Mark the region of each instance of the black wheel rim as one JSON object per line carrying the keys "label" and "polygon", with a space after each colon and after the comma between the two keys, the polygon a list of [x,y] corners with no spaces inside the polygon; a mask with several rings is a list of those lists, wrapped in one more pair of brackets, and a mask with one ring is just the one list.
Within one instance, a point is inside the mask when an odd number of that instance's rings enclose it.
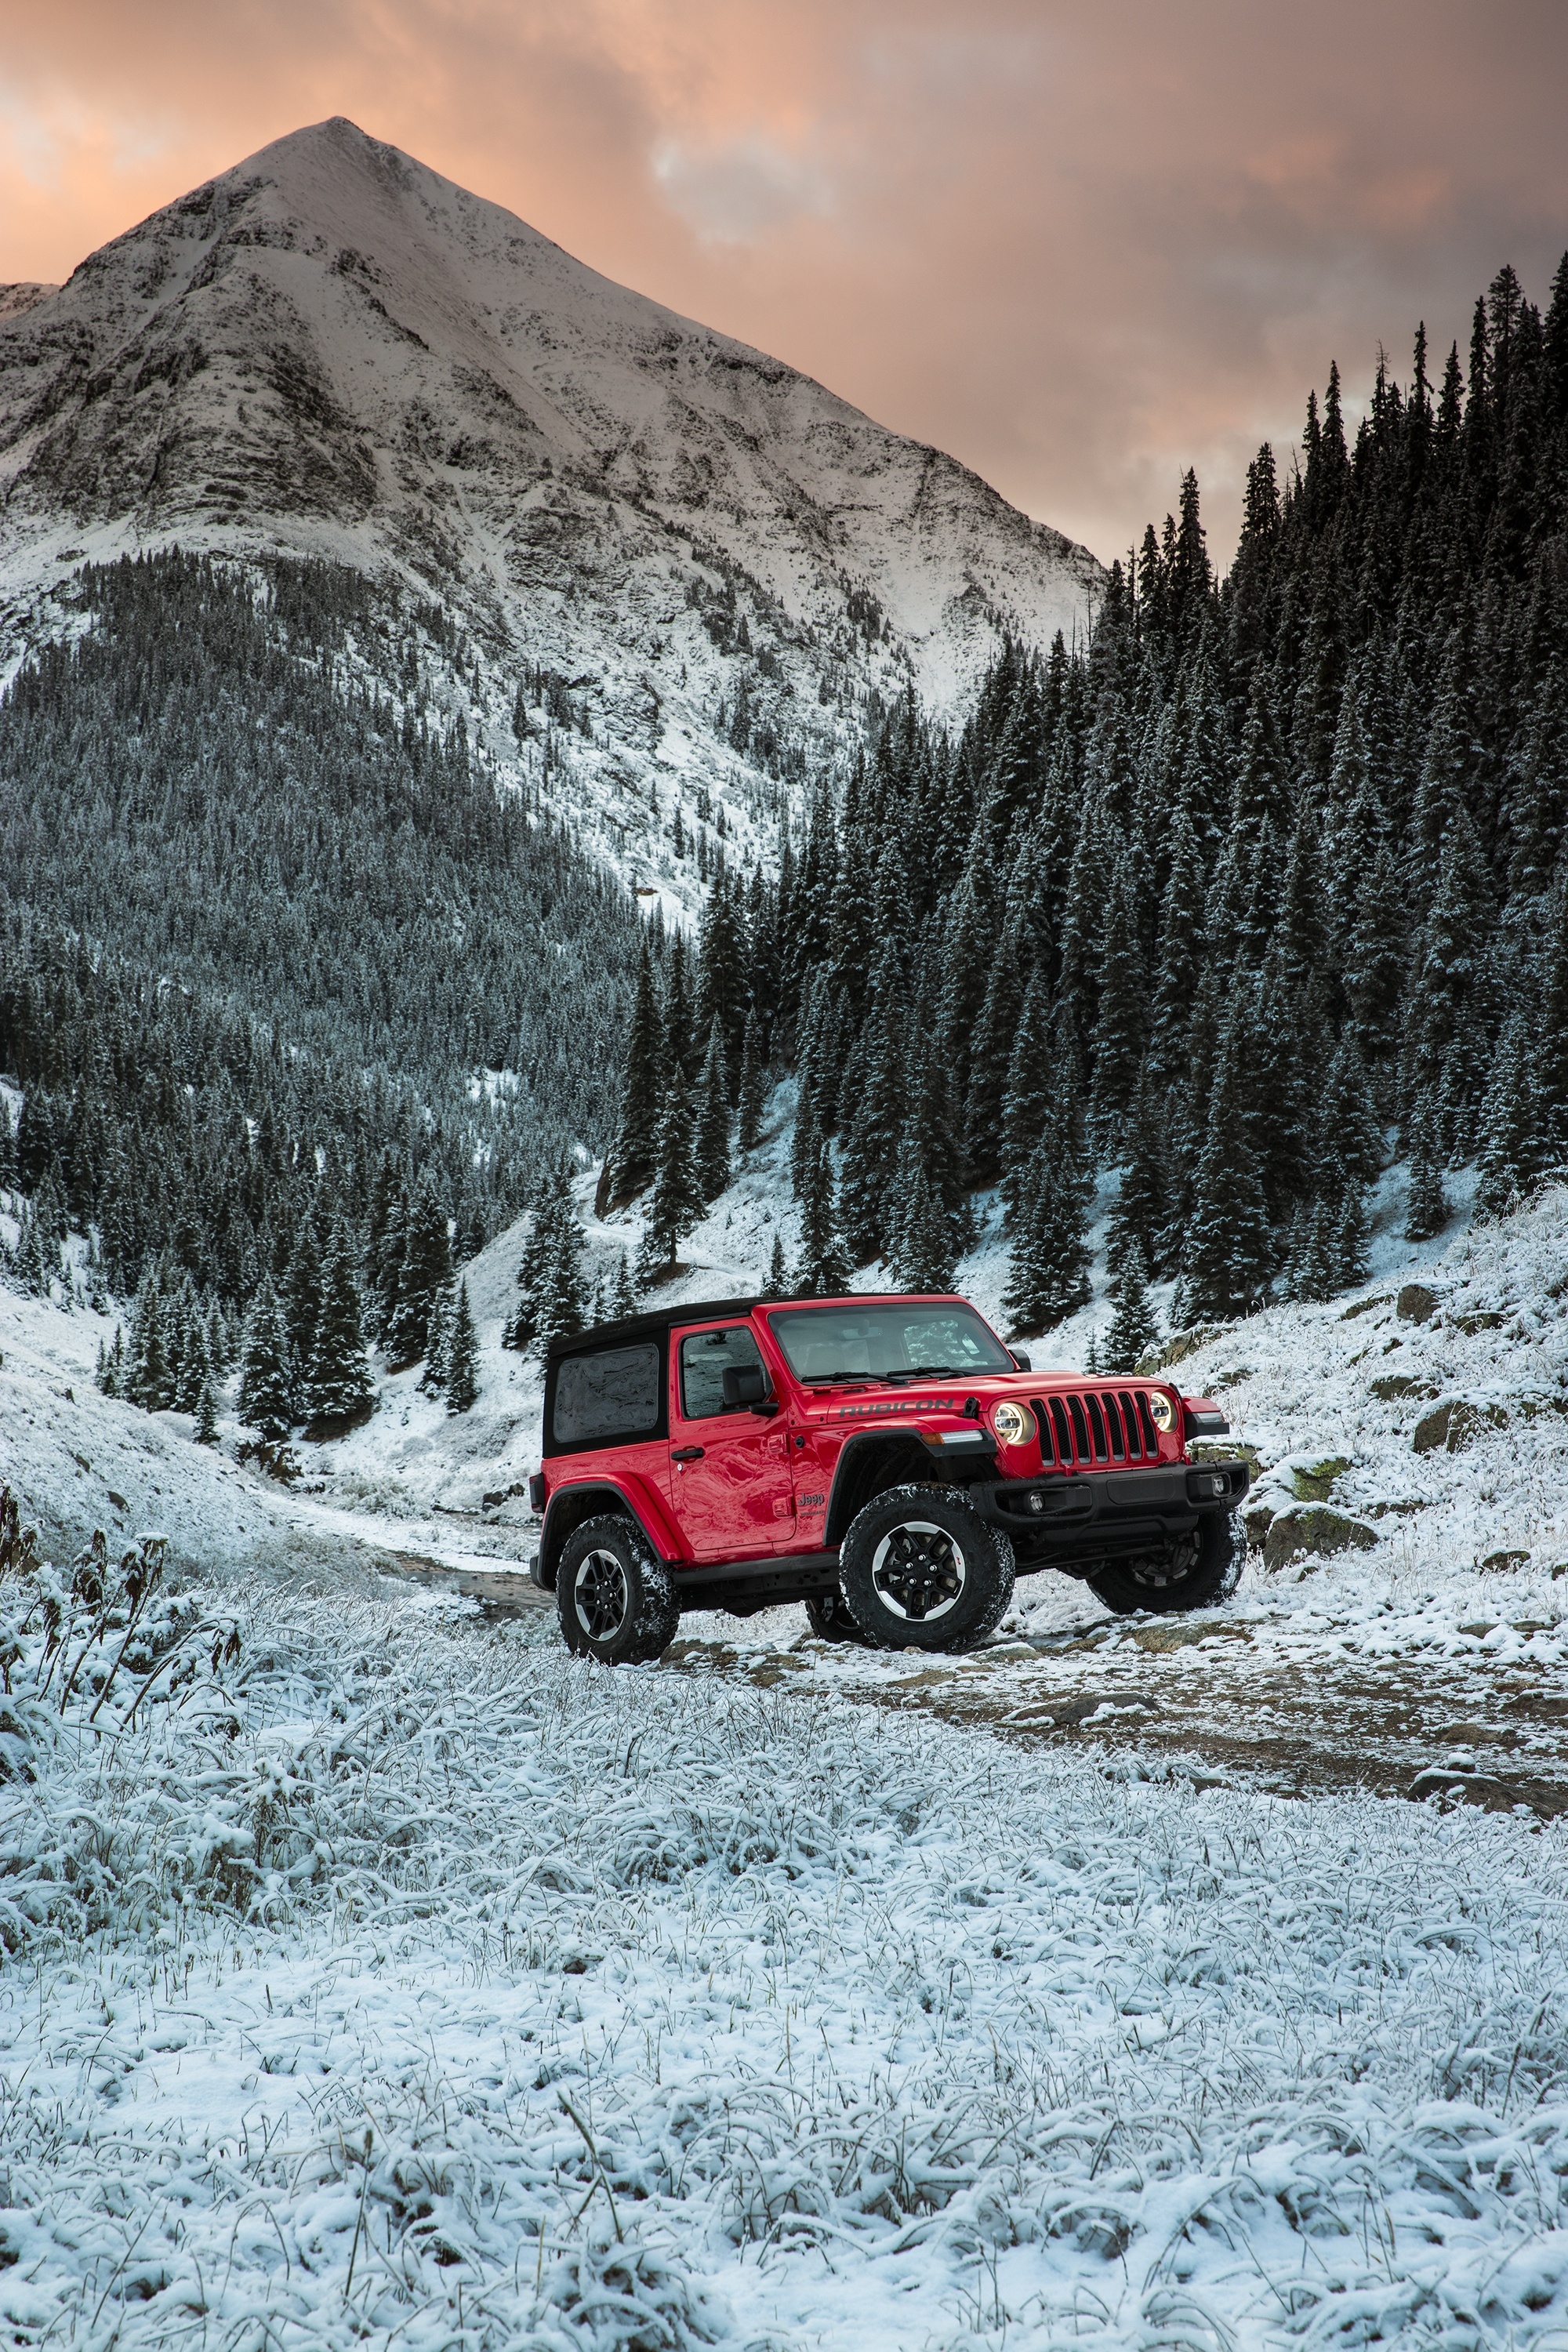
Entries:
{"label": "black wheel rim", "polygon": [[1173,1546],[1170,1555],[1163,1557],[1148,1557],[1130,1562],[1130,1571],[1134,1582],[1151,1589],[1161,1590],[1178,1585],[1187,1580],[1197,1565],[1198,1549],[1196,1539],[1189,1538]]}
{"label": "black wheel rim", "polygon": [[625,1624],[630,1601],[625,1567],[612,1551],[597,1549],[585,1556],[576,1570],[573,1588],[573,1603],[578,1625],[588,1639],[601,1643],[612,1640]]}
{"label": "black wheel rim", "polygon": [[947,1616],[957,1604],[967,1585],[967,1563],[958,1540],[948,1531],[928,1521],[907,1521],[894,1527],[878,1544],[871,1565],[871,1581],[879,1601],[896,1619],[913,1624],[927,1624]]}

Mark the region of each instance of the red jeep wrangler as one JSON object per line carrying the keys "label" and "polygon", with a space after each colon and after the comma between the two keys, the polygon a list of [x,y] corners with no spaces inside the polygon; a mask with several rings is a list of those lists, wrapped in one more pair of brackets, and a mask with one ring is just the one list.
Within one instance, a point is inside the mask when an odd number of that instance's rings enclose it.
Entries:
{"label": "red jeep wrangler", "polygon": [[820,1636],[894,1648],[963,1651],[985,1641],[1008,1608],[1016,1576],[1051,1568],[1085,1580],[1116,1612],[1189,1610],[1226,1596],[1238,1576],[1246,1545],[1237,1507],[1249,1481],[1244,1460],[1190,1465],[1186,1439],[1227,1432],[1220,1408],[1153,1380],[1034,1373],[959,1297],[866,1295],[828,1300],[731,1300],[668,1308],[561,1339],[547,1350],[543,1461],[530,1487],[544,1527],[531,1576],[556,1602],[567,1647],[613,1664],[658,1658],[673,1636],[682,1610],[721,1608],[739,1614],[801,1600]]}

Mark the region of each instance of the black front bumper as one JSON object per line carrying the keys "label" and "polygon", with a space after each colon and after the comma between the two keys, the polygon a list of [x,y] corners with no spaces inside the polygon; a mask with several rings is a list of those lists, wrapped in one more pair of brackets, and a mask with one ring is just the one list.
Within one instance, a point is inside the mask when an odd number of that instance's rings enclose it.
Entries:
{"label": "black front bumper", "polygon": [[1042,1474],[1039,1477],[974,1483],[966,1489],[967,1497],[982,1517],[1009,1532],[1021,1570],[1130,1556],[1193,1533],[1205,1515],[1236,1508],[1247,1493],[1251,1471],[1244,1459],[1200,1465],[1176,1465],[1155,1468]]}

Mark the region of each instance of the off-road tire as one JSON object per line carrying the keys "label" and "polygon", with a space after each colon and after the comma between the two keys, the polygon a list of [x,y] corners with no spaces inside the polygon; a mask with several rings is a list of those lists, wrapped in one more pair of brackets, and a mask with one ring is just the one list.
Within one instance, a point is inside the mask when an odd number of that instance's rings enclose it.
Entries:
{"label": "off-road tire", "polygon": [[954,1653],[975,1649],[994,1633],[1012,1601],[1016,1570],[1012,1544],[1005,1532],[984,1522],[961,1492],[911,1484],[889,1489],[869,1501],[855,1517],[841,1545],[839,1588],[847,1612],[873,1647]]}
{"label": "off-road tire", "polygon": [[814,1635],[830,1643],[866,1645],[868,1638],[847,1610],[840,1591],[836,1590],[807,1598],[804,1604]]}
{"label": "off-road tire", "polygon": [[1152,1557],[1148,1562],[1116,1562],[1089,1580],[1091,1588],[1116,1614],[1183,1612],[1220,1603],[1237,1589],[1245,1563],[1247,1542],[1241,1513],[1215,1511],[1203,1514],[1195,1535],[1196,1553],[1192,1566],[1182,1574],[1178,1564]]}
{"label": "off-road tire", "polygon": [[575,1654],[592,1657],[608,1665],[657,1661],[673,1638],[679,1621],[679,1603],[670,1574],[638,1524],[624,1516],[605,1515],[583,1523],[565,1539],[557,1567],[556,1591],[558,1620],[566,1647]]}

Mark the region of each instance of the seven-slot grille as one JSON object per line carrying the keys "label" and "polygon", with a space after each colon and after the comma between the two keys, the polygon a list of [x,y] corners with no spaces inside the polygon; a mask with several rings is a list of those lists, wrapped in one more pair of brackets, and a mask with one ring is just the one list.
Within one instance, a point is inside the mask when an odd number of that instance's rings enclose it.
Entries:
{"label": "seven-slot grille", "polygon": [[1160,1446],[1145,1391],[1083,1391],[1034,1398],[1031,1402],[1038,1425],[1043,1465],[1068,1469],[1117,1462],[1155,1462]]}

